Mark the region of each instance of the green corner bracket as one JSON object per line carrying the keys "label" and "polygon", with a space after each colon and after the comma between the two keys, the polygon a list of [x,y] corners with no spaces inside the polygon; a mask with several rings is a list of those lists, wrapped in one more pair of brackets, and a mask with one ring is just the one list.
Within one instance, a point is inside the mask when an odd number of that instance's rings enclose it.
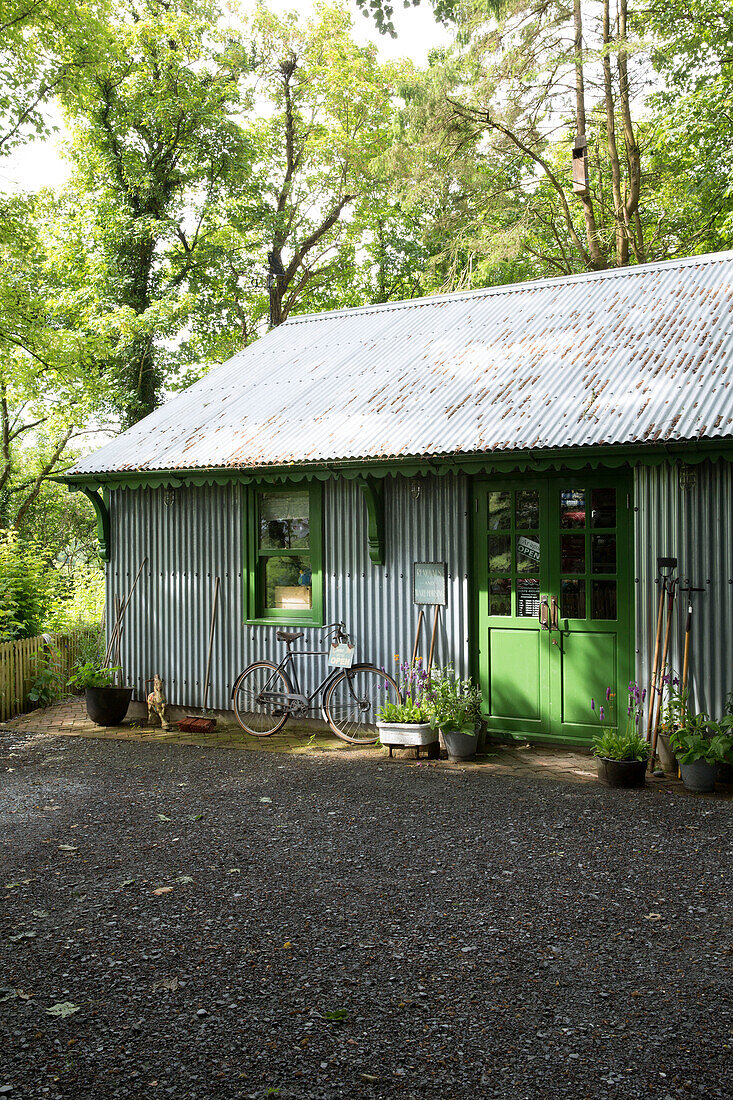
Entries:
{"label": "green corner bracket", "polygon": [[109,562],[111,549],[110,536],[110,517],[105,493],[103,498],[98,490],[74,484],[69,484],[69,492],[82,492],[90,500],[95,511],[97,522],[97,536],[99,547],[98,551],[100,559],[104,562]]}
{"label": "green corner bracket", "polygon": [[382,481],[372,477],[359,478],[358,483],[364,497],[367,509],[368,521],[368,541],[369,555],[373,564],[383,566],[385,562],[385,528],[384,505],[384,486]]}

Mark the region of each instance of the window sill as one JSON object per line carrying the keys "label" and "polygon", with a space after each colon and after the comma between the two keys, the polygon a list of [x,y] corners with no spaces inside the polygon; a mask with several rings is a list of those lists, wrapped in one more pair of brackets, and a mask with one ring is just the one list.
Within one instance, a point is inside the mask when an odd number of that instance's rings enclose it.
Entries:
{"label": "window sill", "polygon": [[323,628],[324,624],[320,619],[308,618],[299,618],[292,616],[284,618],[267,617],[259,618],[249,618],[244,621],[244,626],[260,626],[258,625],[277,627],[301,627],[317,629]]}

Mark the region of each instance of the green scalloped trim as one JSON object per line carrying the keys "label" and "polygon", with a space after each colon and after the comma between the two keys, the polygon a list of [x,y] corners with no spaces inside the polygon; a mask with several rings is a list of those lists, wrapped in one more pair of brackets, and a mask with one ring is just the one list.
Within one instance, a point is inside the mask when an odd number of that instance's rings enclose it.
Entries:
{"label": "green scalloped trim", "polygon": [[68,475],[53,480],[95,491],[102,487],[111,489],[178,488],[188,486],[242,484],[272,484],[310,480],[326,481],[336,477],[348,479],[423,476],[427,474],[445,475],[449,473],[476,474],[542,472],[555,469],[616,468],[627,465],[659,465],[680,460],[687,464],[696,464],[709,459],[721,459],[733,462],[733,440],[630,447],[605,446],[547,451],[533,451],[472,455],[437,458],[347,461],[308,465],[263,468],[246,472],[234,469],[139,472],[126,474]]}

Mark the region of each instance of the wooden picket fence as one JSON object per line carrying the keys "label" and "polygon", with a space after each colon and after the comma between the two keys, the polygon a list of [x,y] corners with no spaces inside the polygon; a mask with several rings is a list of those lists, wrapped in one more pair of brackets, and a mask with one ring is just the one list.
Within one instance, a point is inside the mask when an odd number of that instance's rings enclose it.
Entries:
{"label": "wooden picket fence", "polygon": [[28,695],[45,662],[51,662],[56,671],[60,693],[65,694],[68,690],[65,686],[85,645],[90,637],[88,633],[80,632],[72,634],[47,634],[42,636],[0,643],[0,721],[4,721],[13,716],[34,710],[39,704],[30,700]]}

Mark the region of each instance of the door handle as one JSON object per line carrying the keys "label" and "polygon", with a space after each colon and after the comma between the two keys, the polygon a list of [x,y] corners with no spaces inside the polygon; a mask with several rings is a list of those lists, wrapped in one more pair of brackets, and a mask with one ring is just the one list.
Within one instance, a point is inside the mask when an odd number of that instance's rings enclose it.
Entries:
{"label": "door handle", "polygon": [[549,630],[549,622],[550,614],[547,596],[541,596],[538,612],[538,619],[542,630]]}
{"label": "door handle", "polygon": [[549,630],[559,630],[559,607],[557,598],[552,595],[550,603],[550,615]]}

